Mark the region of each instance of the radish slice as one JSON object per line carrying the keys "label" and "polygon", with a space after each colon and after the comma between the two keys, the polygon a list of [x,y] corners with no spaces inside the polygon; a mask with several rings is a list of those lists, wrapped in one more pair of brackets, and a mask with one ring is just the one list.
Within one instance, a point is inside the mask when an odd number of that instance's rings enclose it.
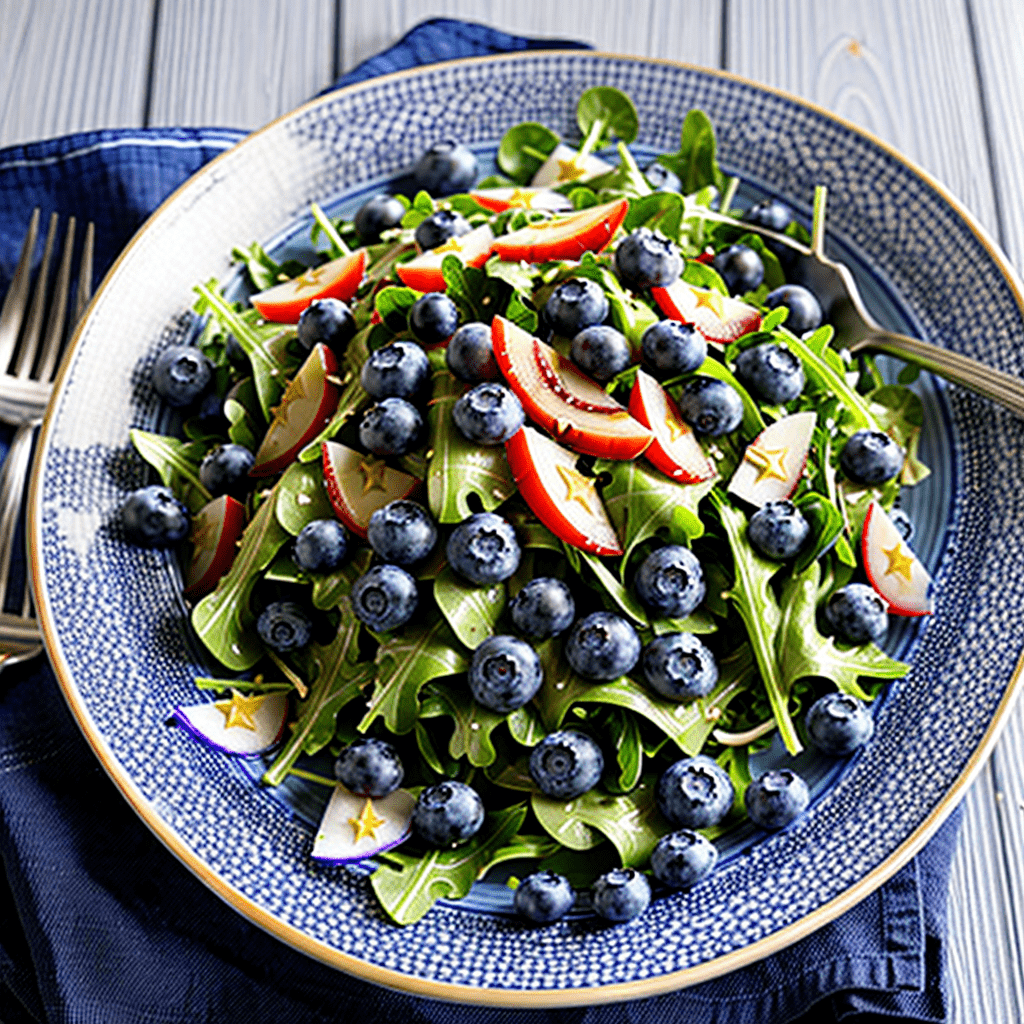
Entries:
{"label": "radish slice", "polygon": [[457,256],[464,264],[478,268],[486,263],[492,248],[493,236],[490,226],[486,224],[461,236],[451,238],[435,248],[424,252],[407,263],[396,265],[395,270],[402,283],[421,292],[442,291],[447,287],[440,267],[445,256],[451,254]]}
{"label": "radish slice", "polygon": [[317,861],[336,864],[361,860],[395,847],[406,840],[411,834],[411,818],[417,800],[408,791],[399,789],[385,797],[376,799],[355,795],[338,784],[333,793],[321,820],[313,846],[312,857]]}
{"label": "radish slice", "polygon": [[759,328],[761,320],[758,310],[735,298],[723,295],[717,291],[699,288],[678,279],[666,288],[651,288],[652,295],[660,308],[669,318],[694,325],[707,341],[721,345],[729,343],[741,336]]}
{"label": "radish slice", "polygon": [[753,505],[760,507],[769,502],[788,499],[795,490],[805,466],[816,421],[815,412],[803,412],[787,416],[765,428],[748,447],[729,484],[729,491]]}
{"label": "radish slice", "polygon": [[211,747],[228,754],[249,757],[257,756],[273,748],[283,737],[288,709],[287,694],[280,692],[249,696],[232,689],[230,699],[176,708],[172,716],[171,721]]}
{"label": "radish slice", "polygon": [[337,442],[325,441],[322,445],[322,457],[324,476],[328,497],[338,517],[351,530],[365,539],[370,518],[374,512],[393,501],[408,497],[419,483],[416,477],[394,469],[378,458],[360,453]]}
{"label": "radish slice", "polygon": [[203,596],[215,587],[218,580],[232,565],[236,551],[236,541],[242,536],[246,523],[245,507],[230,495],[222,495],[208,503],[193,517],[190,538],[193,546],[191,561],[185,576],[185,596],[191,600]]}
{"label": "radish slice", "polygon": [[558,144],[542,166],[538,170],[531,181],[532,187],[547,187],[574,182],[582,183],[614,169],[612,165],[593,155],[589,155],[580,160],[577,151],[564,144]]}
{"label": "radish slice", "polygon": [[553,212],[567,212],[573,210],[573,204],[566,196],[547,188],[517,187],[513,188],[495,188],[473,191],[469,193],[476,202],[487,209],[496,212],[501,212],[513,208],[532,209]]}
{"label": "radish slice", "polygon": [[861,541],[862,558],[869,581],[878,594],[888,603],[890,613],[905,616],[918,616],[932,614],[934,610],[933,583],[931,577],[880,504],[872,500],[865,518]]}

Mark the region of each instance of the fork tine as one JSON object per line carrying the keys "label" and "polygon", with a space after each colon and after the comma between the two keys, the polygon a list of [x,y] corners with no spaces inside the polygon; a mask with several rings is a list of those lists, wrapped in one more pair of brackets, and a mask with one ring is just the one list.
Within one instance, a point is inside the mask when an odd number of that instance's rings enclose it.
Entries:
{"label": "fork tine", "polygon": [[30,424],[24,424],[18,428],[13,438],[6,458],[0,468],[0,612],[8,587],[14,544],[14,538],[18,517],[22,504],[32,445],[34,427]]}
{"label": "fork tine", "polygon": [[42,261],[38,275],[28,322],[14,368],[14,375],[24,379],[29,377],[36,358],[45,310],[49,268],[59,217],[55,211],[51,216],[47,233]]}
{"label": "fork tine", "polygon": [[75,239],[76,219],[72,216],[68,221],[61,259],[54,285],[54,293],[51,300],[49,317],[38,362],[35,378],[48,383],[53,377],[63,338],[71,270],[72,253]]}
{"label": "fork tine", "polygon": [[29,291],[31,264],[37,241],[40,212],[38,207],[33,210],[14,275],[0,313],[0,373],[6,372],[13,353],[24,317]]}
{"label": "fork tine", "polygon": [[92,292],[93,257],[95,233],[95,224],[90,221],[87,225],[77,284],[74,320],[72,327],[77,326],[91,298]]}

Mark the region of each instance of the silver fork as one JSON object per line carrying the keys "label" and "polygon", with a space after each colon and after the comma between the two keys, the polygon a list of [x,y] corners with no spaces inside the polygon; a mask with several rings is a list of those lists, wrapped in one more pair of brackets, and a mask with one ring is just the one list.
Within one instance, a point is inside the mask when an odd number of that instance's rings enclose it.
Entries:
{"label": "silver fork", "polygon": [[[0,313],[0,420],[17,428],[0,471],[0,670],[35,656],[42,650],[30,595],[28,570],[19,595],[20,613],[3,612],[11,581],[15,533],[23,506],[35,430],[43,415],[51,393],[64,334],[76,224],[73,216],[69,219],[45,332],[43,324],[47,303],[47,283],[58,223],[57,213],[51,216],[35,290],[29,309],[31,265],[38,237],[39,209],[32,214],[15,274]],[[94,228],[91,222],[86,230],[80,262],[75,307],[71,312],[72,326],[79,320],[91,294]]]}

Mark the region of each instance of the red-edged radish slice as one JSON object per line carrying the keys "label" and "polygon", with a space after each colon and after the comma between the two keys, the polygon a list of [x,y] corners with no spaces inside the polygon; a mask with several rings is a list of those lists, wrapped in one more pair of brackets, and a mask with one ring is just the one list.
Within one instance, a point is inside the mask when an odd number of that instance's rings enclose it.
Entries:
{"label": "red-edged radish slice", "polygon": [[628,200],[621,200],[590,208],[534,224],[495,239],[492,248],[503,260],[539,263],[551,260],[578,260],[586,251],[599,252],[609,243],[624,219],[628,208]]}
{"label": "red-edged radish slice", "polygon": [[333,793],[321,820],[313,845],[312,858],[320,862],[337,864],[362,860],[398,846],[410,836],[412,814],[417,800],[407,790],[399,789],[385,797],[372,799],[354,794],[338,784]]}
{"label": "red-edged radish slice", "polygon": [[442,291],[447,287],[440,267],[445,256],[451,254],[456,255],[464,264],[479,268],[487,261],[491,251],[493,236],[490,226],[486,224],[461,236],[451,238],[435,248],[424,252],[407,263],[396,265],[395,270],[402,283],[421,292]]}
{"label": "red-edged radish slice", "polygon": [[678,279],[667,287],[651,289],[652,295],[662,311],[669,318],[694,325],[709,342],[725,345],[743,335],[757,330],[761,322],[761,316],[757,309],[735,298],[723,295],[715,290],[699,288]]}
{"label": "red-edged radish slice", "polygon": [[230,495],[223,495],[208,503],[193,517],[190,535],[192,546],[192,555],[189,567],[185,574],[185,596],[190,599],[200,598],[213,589],[220,578],[230,567],[236,554],[236,542],[243,532],[246,524],[245,507]]}
{"label": "red-edged radish slice", "polygon": [[265,320],[281,323],[297,323],[301,313],[316,299],[335,298],[347,302],[354,296],[363,278],[366,266],[367,255],[364,248],[306,271],[298,277],[253,295],[250,301]]}
{"label": "red-edged radish slice", "polygon": [[531,181],[532,187],[548,187],[575,182],[582,183],[614,169],[613,165],[593,155],[580,158],[578,152],[565,144],[558,144],[538,170]]}
{"label": "red-edged radish slice", "polygon": [[890,613],[903,616],[920,616],[934,613],[933,582],[928,572],[906,542],[881,505],[872,500],[865,518],[861,539],[862,558],[868,580],[876,591],[888,604]]}
{"label": "red-edged radish slice", "polygon": [[552,212],[565,212],[574,210],[572,202],[566,196],[547,188],[517,187],[511,188],[495,188],[472,191],[468,194],[480,205],[494,212],[501,212],[513,208],[541,210]]}
{"label": "red-edged radish slice", "polygon": [[729,484],[729,491],[753,505],[760,507],[768,502],[787,499],[793,494],[804,469],[816,421],[815,412],[802,412],[787,416],[766,427],[748,447]]}
{"label": "red-edged radish slice", "polygon": [[621,555],[623,550],[595,487],[594,480],[581,474],[576,468],[577,457],[531,427],[525,425],[506,444],[506,455],[514,478],[524,499],[541,522],[560,539],[586,551],[609,556]]}
{"label": "red-edged radish slice", "polygon": [[416,477],[392,468],[382,460],[370,455],[363,454],[337,442],[325,441],[322,445],[323,470],[328,497],[339,519],[353,532],[365,538],[370,518],[374,512],[393,501],[406,498],[413,492],[419,483]]}
{"label": "red-edged radish slice", "polygon": [[695,483],[714,478],[717,472],[690,428],[683,420],[676,404],[656,380],[641,370],[637,375],[630,397],[629,412],[643,425],[651,429],[655,437],[643,455],[657,468],[674,480],[686,483]]}
{"label": "red-edged radish slice", "polygon": [[273,475],[291,463],[300,450],[326,426],[337,407],[340,396],[340,387],[331,378],[337,371],[337,359],[325,344],[317,343],[293,380],[287,386],[279,404],[272,410],[273,418],[256,455],[249,476],[262,477]]}
{"label": "red-edged radish slice", "polygon": [[506,319],[496,315],[492,323],[492,342],[496,360],[510,387],[520,400],[527,415],[559,440],[580,453],[622,460],[632,459],[642,453],[653,439],[653,433],[631,416],[626,408],[612,398],[597,384],[548,346]]}
{"label": "red-edged radish slice", "polygon": [[171,721],[214,749],[233,755],[255,757],[271,749],[281,740],[284,733],[288,709],[287,694],[280,692],[249,696],[232,689],[230,698],[175,709]]}

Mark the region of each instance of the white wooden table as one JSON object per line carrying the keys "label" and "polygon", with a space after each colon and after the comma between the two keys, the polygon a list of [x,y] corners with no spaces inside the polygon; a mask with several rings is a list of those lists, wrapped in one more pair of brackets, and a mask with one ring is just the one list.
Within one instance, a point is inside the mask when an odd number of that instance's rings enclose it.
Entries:
{"label": "white wooden table", "polygon": [[[513,33],[583,39],[607,51],[671,58],[730,71],[807,97],[879,135],[943,181],[997,238],[1019,270],[1024,268],[1024,3],[1018,0],[627,0],[213,0],[0,0],[0,146],[86,129],[149,125],[222,125],[253,129],[297,105],[428,16],[447,16],[482,21]],[[949,938],[955,1021],[959,1024],[1007,1024],[1024,1021],[1024,713],[1022,704],[966,801],[966,815],[951,884]]]}

